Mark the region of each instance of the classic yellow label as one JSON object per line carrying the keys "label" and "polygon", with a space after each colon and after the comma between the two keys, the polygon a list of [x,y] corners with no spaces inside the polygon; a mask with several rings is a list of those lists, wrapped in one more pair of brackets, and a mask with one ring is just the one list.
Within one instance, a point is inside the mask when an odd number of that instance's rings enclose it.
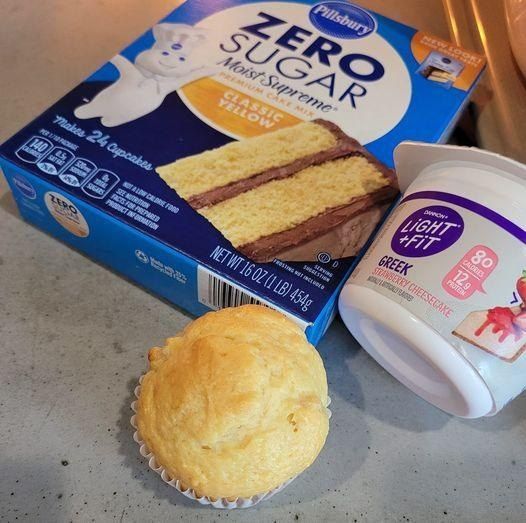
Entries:
{"label": "classic yellow label", "polygon": [[[261,100],[255,92],[253,96],[242,92],[211,78],[205,78],[186,85],[182,90],[182,94],[200,115],[222,129],[240,138],[246,138],[260,135],[299,123],[300,119]],[[264,89],[260,89],[261,95]]]}

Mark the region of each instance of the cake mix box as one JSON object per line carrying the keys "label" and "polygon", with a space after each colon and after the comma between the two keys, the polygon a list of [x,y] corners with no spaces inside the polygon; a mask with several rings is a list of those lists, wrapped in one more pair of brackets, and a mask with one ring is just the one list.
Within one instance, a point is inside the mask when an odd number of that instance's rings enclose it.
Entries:
{"label": "cake mix box", "polygon": [[1,164],[24,218],[194,314],[227,306],[261,302],[286,313],[305,329],[310,340],[318,342],[334,313],[336,296],[359,254],[398,193],[392,167],[393,148],[404,139],[432,142],[444,141],[484,68],[484,58],[431,35],[412,29],[350,3],[339,1],[278,1],[188,0],[1,146]]}

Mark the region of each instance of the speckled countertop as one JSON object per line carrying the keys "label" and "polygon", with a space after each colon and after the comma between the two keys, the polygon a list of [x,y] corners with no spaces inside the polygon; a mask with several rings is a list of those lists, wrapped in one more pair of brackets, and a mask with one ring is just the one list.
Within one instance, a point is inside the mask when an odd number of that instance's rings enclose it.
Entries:
{"label": "speckled countertop", "polygon": [[[526,394],[514,402],[497,417],[474,421],[454,419],[429,406],[389,376],[359,348],[338,320],[331,328],[319,347],[327,368],[332,399],[331,431],[325,448],[312,468],[270,501],[248,511],[217,511],[191,502],[166,485],[147,466],[138,453],[129,422],[133,387],[145,367],[145,351],[191,321],[185,314],[23,222],[2,179],[0,193],[0,519],[4,521],[250,521],[526,521],[524,489],[526,478]],[[9,136],[137,34],[168,11],[176,2],[131,0],[126,2],[50,0],[35,2],[0,0],[0,141]],[[403,20],[446,35],[438,1],[412,0],[400,8],[395,1],[363,2]]]}

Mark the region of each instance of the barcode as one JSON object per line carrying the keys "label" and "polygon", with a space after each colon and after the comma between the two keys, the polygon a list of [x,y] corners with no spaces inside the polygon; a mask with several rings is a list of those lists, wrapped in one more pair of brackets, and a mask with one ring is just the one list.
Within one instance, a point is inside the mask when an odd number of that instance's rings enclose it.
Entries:
{"label": "barcode", "polygon": [[282,309],[250,292],[236,284],[216,274],[201,266],[198,266],[198,301],[204,305],[214,310],[217,310],[228,307],[235,307],[248,304],[255,304],[268,307],[283,313],[305,330],[309,323]]}
{"label": "barcode", "polygon": [[233,286],[225,281],[219,279],[210,273],[208,276],[208,294],[207,299],[209,306],[216,309],[220,309],[226,307],[232,307],[250,304],[269,306],[262,301]]}

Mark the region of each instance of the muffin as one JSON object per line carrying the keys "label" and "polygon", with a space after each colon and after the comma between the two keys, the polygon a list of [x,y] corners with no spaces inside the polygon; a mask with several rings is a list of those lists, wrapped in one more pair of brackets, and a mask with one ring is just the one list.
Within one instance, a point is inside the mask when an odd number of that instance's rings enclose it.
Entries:
{"label": "muffin", "polygon": [[268,492],[294,477],[311,465],[321,450],[328,434],[329,418],[326,374],[320,356],[297,325],[280,313],[262,306],[247,305],[209,313],[189,324],[178,336],[168,339],[164,347],[150,349],[148,356],[150,369],[142,381],[137,407],[136,422],[140,437],[170,477],[179,480],[183,489],[193,489],[197,497],[222,498],[247,498]]}

